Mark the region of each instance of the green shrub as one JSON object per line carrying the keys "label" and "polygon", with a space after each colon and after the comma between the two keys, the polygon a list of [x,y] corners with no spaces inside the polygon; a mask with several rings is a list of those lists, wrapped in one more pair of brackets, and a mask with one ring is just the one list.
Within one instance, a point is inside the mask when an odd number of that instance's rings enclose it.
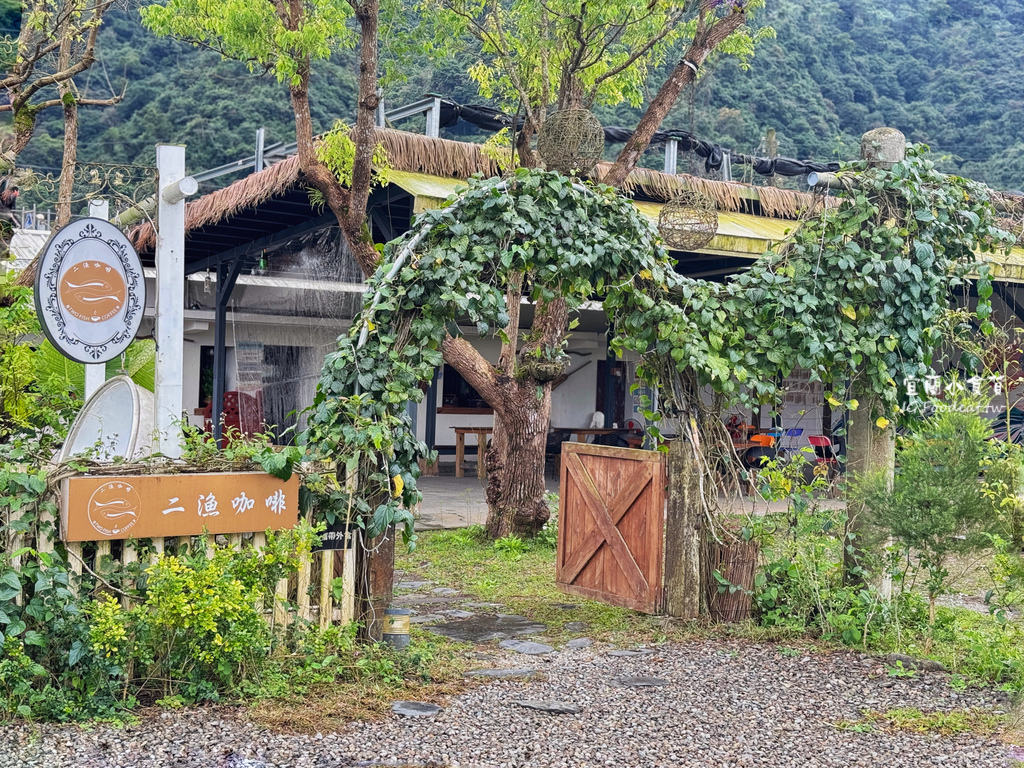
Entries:
{"label": "green shrub", "polygon": [[[20,553],[25,560],[16,571],[7,559],[0,560],[0,664],[0,715],[59,721],[115,717],[125,706],[134,706],[135,700],[123,687],[125,671],[119,660],[94,652],[90,640],[89,612],[91,601],[69,589],[70,573],[58,555],[27,550]],[[17,599],[19,593],[25,597],[19,606]]]}
{"label": "green shrub", "polygon": [[985,491],[984,473],[992,465],[991,424],[973,410],[944,410],[927,419],[897,447],[895,476],[891,484],[884,473],[855,479],[854,497],[863,504],[868,520],[880,539],[892,538],[907,569],[913,567],[925,576],[924,582],[930,605],[930,624],[934,624],[937,597],[947,590],[950,556],[984,549],[990,544],[989,534],[998,530],[1000,499]]}

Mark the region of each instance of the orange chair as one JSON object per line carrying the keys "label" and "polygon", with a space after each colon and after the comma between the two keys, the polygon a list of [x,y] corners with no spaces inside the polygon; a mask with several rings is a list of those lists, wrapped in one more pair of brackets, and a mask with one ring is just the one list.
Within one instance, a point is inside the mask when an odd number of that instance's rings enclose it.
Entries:
{"label": "orange chair", "polygon": [[749,441],[758,445],[763,448],[770,448],[774,447],[776,439],[773,435],[767,434],[758,434],[750,436]]}

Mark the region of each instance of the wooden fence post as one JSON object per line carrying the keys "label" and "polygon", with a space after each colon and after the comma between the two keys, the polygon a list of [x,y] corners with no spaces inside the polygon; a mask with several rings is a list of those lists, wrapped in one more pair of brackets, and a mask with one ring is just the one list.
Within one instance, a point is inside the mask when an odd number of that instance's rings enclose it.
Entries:
{"label": "wooden fence post", "polygon": [[330,626],[333,616],[333,607],[332,586],[335,554],[333,550],[324,550],[321,554],[322,558],[321,563],[319,598],[319,625],[322,630]]}
{"label": "wooden fence post", "polygon": [[668,484],[665,544],[665,612],[670,616],[692,620],[699,617],[702,599],[701,569],[701,553],[704,542],[703,517],[699,496],[698,472],[690,444],[681,439],[669,443],[668,462]]}

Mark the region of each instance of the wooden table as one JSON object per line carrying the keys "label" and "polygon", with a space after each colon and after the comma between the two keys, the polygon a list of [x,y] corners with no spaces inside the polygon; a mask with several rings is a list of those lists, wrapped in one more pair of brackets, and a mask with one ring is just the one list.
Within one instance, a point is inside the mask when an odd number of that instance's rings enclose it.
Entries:
{"label": "wooden table", "polygon": [[456,477],[464,477],[464,471],[463,464],[465,456],[465,438],[467,434],[475,434],[477,438],[477,477],[483,480],[486,476],[486,466],[485,459],[487,436],[493,432],[493,427],[452,427],[456,434]]}

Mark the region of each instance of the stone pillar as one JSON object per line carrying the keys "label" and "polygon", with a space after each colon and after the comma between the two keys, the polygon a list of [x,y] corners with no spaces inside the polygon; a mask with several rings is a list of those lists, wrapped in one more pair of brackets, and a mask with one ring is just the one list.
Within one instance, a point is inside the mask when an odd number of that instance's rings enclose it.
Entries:
{"label": "stone pillar", "polygon": [[[887,474],[891,486],[895,464],[895,430],[891,424],[884,429],[878,428],[872,415],[878,404],[877,400],[854,383],[848,397],[859,402],[857,410],[846,413],[847,447],[846,475],[848,480],[856,477],[881,471]],[[878,128],[864,134],[861,141],[861,157],[872,166],[888,169],[905,158],[905,137],[900,131],[890,128]],[[850,503],[848,507],[847,539],[844,560],[847,582],[854,582],[860,580],[850,570],[858,563],[862,551],[859,538],[863,530],[863,519],[861,506]],[[883,593],[892,589],[885,579],[882,585]]]}

